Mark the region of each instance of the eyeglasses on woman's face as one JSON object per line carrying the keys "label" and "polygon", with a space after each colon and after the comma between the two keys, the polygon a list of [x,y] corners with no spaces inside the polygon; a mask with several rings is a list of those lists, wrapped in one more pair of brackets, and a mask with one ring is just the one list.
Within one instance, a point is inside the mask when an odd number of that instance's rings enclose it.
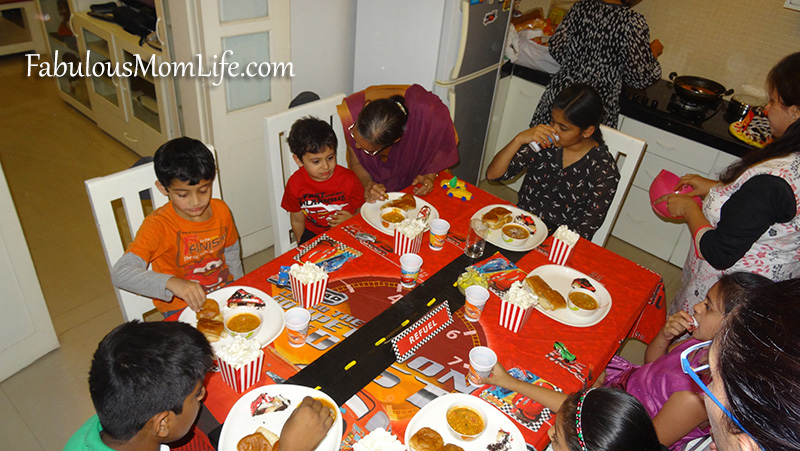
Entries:
{"label": "eyeglasses on woman's face", "polygon": [[356,148],[361,150],[365,153],[370,156],[374,156],[386,149],[392,146],[391,144],[376,150],[368,150],[364,147],[359,144],[359,140],[369,145],[365,147],[373,147],[371,143],[366,140],[359,134],[359,136],[357,139],[355,133],[357,130],[355,127],[356,123],[352,123],[348,128],[349,133],[355,144]]}
{"label": "eyeglasses on woman's face", "polygon": [[708,370],[710,366],[708,363],[697,367],[692,367],[689,357],[692,353],[701,349],[709,348],[713,341],[707,341],[693,345],[681,352],[680,359],[682,369],[685,374],[689,375],[692,380],[702,389],[706,396],[716,404],[724,414],[734,422],[740,430],[746,434],[757,444],[758,442],[741,424],[733,415],[719,400],[711,391],[705,383],[701,379],[697,373]]}

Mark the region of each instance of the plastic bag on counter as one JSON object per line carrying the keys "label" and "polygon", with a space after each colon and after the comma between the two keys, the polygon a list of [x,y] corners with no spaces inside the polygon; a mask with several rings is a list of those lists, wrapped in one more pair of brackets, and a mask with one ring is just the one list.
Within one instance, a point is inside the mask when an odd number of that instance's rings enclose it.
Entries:
{"label": "plastic bag on counter", "polygon": [[541,30],[532,30],[528,29],[517,32],[512,28],[509,29],[509,38],[507,39],[506,56],[511,62],[527,67],[553,74],[559,70],[560,66],[552,57],[547,46],[536,43],[532,39],[540,35]]}

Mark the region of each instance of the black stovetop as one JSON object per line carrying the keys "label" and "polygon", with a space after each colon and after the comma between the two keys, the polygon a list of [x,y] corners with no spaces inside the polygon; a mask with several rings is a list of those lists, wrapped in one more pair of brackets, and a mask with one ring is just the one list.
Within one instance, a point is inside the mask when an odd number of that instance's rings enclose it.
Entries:
{"label": "black stovetop", "polygon": [[[653,85],[645,89],[624,88],[620,101],[622,115],[655,127],[739,157],[751,149],[748,145],[732,136],[728,130],[729,122],[723,117],[729,101],[722,100],[713,105],[709,105],[704,114],[704,120],[686,118],[669,109],[670,100],[676,96],[672,82],[660,80]],[[551,75],[522,66],[506,64],[503,68],[501,76],[512,74],[541,85],[547,85]]]}
{"label": "black stovetop", "polygon": [[730,122],[724,118],[729,101],[721,100],[713,104],[705,105],[705,110],[700,113],[701,119],[690,117],[674,108],[670,108],[671,103],[675,102],[677,95],[673,87],[673,83],[665,80],[659,80],[653,85],[645,89],[625,88],[620,100],[621,114],[664,130],[740,157],[750,149],[748,145],[732,136],[729,131]]}

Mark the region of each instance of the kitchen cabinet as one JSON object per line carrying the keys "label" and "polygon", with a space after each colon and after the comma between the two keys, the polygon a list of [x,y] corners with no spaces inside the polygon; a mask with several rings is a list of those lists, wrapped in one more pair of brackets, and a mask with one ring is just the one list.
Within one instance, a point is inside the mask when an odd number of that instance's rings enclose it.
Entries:
{"label": "kitchen cabinet", "polygon": [[691,246],[691,237],[684,222],[668,220],[660,217],[651,209],[649,197],[649,187],[654,177],[663,169],[679,175],[693,173],[706,177],[717,178],[720,171],[739,158],[732,155],[659,129],[627,117],[622,120],[620,130],[628,134],[644,139],[647,143],[647,148],[628,195],[613,230],[612,235],[662,259],[681,267]]}
{"label": "kitchen cabinet", "polygon": [[[43,16],[50,19],[42,22],[46,32],[50,61],[56,61],[56,52],[58,52],[58,61],[69,63],[76,63],[81,61],[81,53],[86,54],[79,49],[77,39],[71,28],[70,19],[70,8],[67,4],[53,0],[39,0],[39,7]],[[66,73],[56,77],[57,91],[60,98],[94,121],[94,116],[89,98],[87,81],[86,77],[74,76]],[[46,57],[42,56],[41,63]]]}
{"label": "kitchen cabinet", "polygon": [[[88,73],[89,96],[96,123],[103,130],[142,156],[152,156],[159,146],[174,136],[173,122],[167,108],[168,98],[166,87],[168,77],[153,77],[151,72],[137,70],[130,77],[119,73],[110,75],[105,71]],[[118,25],[97,20],[83,13],[75,13],[73,17],[72,24],[83,54],[88,56],[89,68],[99,64],[111,64],[106,67],[136,67],[139,59],[145,67],[151,61],[157,66],[164,62],[160,51],[146,46],[139,46],[138,37],[123,31]]]}
{"label": "kitchen cabinet", "polygon": [[[59,96],[98,124],[100,128],[141,156],[151,156],[161,144],[177,135],[179,130],[172,77],[153,77],[151,72],[143,73],[143,69],[152,61],[156,66],[169,61],[167,51],[139,44],[139,37],[126,32],[119,25],[90,17],[85,11],[89,9],[90,3],[82,0],[59,4],[53,1],[40,0],[42,11],[52,17],[61,17],[61,23],[47,22],[50,50],[54,60],[56,49],[59,54],[58,60],[83,65],[85,76],[67,76],[58,78]],[[139,59],[142,63],[139,71],[130,76],[120,73],[125,64],[136,65]],[[159,35],[163,35],[163,20],[157,23]],[[156,13],[161,14],[160,2],[156,2]]]}

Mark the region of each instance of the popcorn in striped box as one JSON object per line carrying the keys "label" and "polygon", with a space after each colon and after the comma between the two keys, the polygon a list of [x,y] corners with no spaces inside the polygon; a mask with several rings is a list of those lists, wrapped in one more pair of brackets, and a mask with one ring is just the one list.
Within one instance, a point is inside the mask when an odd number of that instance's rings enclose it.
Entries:
{"label": "popcorn in striped box", "polygon": [[575,245],[580,238],[579,234],[570,230],[564,225],[560,225],[553,234],[553,242],[548,257],[550,261],[558,265],[565,265]]}
{"label": "popcorn in striped box", "polygon": [[501,299],[501,307],[500,311],[499,324],[517,334],[522,326],[526,323],[534,309],[534,305],[536,300],[529,290],[526,289],[522,281],[515,281]]}
{"label": "popcorn in striped box", "polygon": [[264,356],[261,343],[254,339],[246,339],[239,337],[234,337],[231,343],[222,347],[216,352],[217,356],[217,361],[224,382],[237,392],[242,393],[260,380]]}
{"label": "popcorn in striped box", "polygon": [[305,309],[309,309],[321,303],[324,298],[327,286],[328,278],[328,274],[321,268],[313,263],[308,262],[303,265],[297,264],[293,264],[289,270],[290,282],[293,299]]}
{"label": "popcorn in striped box", "polygon": [[394,252],[400,256],[410,253],[418,254],[420,250],[425,226],[425,222],[420,219],[406,219],[397,225],[394,231]]}

